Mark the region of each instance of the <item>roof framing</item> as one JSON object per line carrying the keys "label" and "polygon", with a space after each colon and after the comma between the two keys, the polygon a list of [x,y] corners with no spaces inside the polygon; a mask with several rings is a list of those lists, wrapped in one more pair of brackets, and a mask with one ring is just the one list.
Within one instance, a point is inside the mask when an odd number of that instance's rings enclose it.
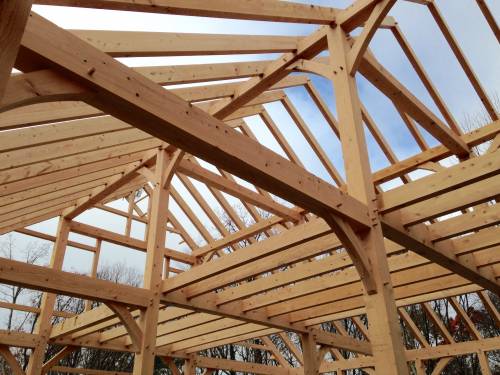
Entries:
{"label": "roof framing", "polygon": [[[79,347],[136,353],[133,374],[151,373],[156,355],[178,373],[172,358],[185,360],[184,375],[198,367],[268,374],[314,374],[360,368],[370,373],[408,373],[408,361],[421,370],[428,359],[440,359],[437,366],[445,368],[451,356],[477,353],[483,372],[489,373],[486,352],[499,349],[498,338],[483,338],[454,296],[475,292],[494,320],[499,316],[484,289],[499,295],[499,221],[498,208],[500,124],[497,111],[434,1],[412,1],[428,8],[489,116],[489,124],[463,132],[397,23],[389,14],[397,0],[357,0],[344,9],[271,0],[229,1],[125,0],[34,0],[38,4],[260,21],[317,24],[317,29],[308,36],[232,35],[64,30],[30,10],[31,2],[4,1],[0,10],[0,234],[15,232],[55,243],[49,266],[38,266],[0,257],[0,282],[44,292],[40,308],[5,302],[0,307],[38,314],[38,322],[33,334],[0,331],[0,352],[15,374],[35,375],[50,369],[72,373],[73,369],[57,366],[60,360]],[[359,98],[355,77],[359,72],[390,100],[422,151],[402,161]],[[390,29],[442,116],[435,114],[375,58],[368,46],[378,29]],[[146,252],[143,288],[112,283],[96,278],[102,242]],[[279,53],[277,59],[246,62],[139,67],[130,68],[116,58],[136,57],[256,54]],[[345,178],[287,89],[293,87],[303,90],[341,144]],[[206,357],[199,353],[221,345],[239,345],[271,353],[277,366]],[[471,341],[457,343],[427,302],[446,297],[471,332]],[[331,182],[319,178],[269,108],[270,103],[283,109]],[[447,342],[441,347],[429,345],[404,307],[420,303]],[[93,254],[92,273],[87,276],[61,271],[68,245]],[[123,233],[80,222],[76,217],[92,209],[121,217],[126,225]],[[328,79],[334,86],[338,120],[312,81],[305,73]],[[87,299],[85,311],[79,314],[54,310],[55,294]],[[390,166],[372,172],[364,130],[371,134]],[[267,148],[244,119],[251,116],[265,126],[279,152]],[[25,347],[33,350],[25,373],[8,348]],[[58,232],[49,235],[27,227],[59,216]],[[279,335],[298,365],[288,363],[269,335]],[[417,350],[403,347],[401,329],[407,329],[422,346]],[[483,0],[477,3],[497,38],[498,26]],[[229,202],[236,198],[251,219],[248,225]],[[64,349],[44,363],[46,347],[55,343]],[[95,239],[95,246],[69,239],[70,232]],[[354,338],[339,323],[349,319],[361,334]],[[169,236],[180,237],[185,250],[164,245]],[[143,240],[130,236],[135,223],[145,224]],[[440,144],[429,148],[416,123]],[[472,147],[491,142],[487,153],[475,156]],[[128,210],[111,207],[109,203],[125,197]],[[296,349],[286,332],[299,335],[302,349]],[[382,184],[399,179],[403,185],[387,190]],[[413,181],[412,172],[426,170],[430,175]],[[335,332],[328,332],[319,325],[331,321]],[[442,163],[451,156],[459,157],[455,166]],[[356,28],[363,28],[357,37],[349,35]],[[65,318],[52,325],[52,315]],[[91,309],[91,300],[102,304]],[[358,317],[366,316],[368,327]]]}

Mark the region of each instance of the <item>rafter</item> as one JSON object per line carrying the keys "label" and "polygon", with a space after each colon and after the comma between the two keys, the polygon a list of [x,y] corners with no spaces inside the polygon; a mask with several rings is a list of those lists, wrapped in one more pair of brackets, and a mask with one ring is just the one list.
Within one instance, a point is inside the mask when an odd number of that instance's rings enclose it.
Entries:
{"label": "rafter", "polygon": [[479,285],[496,293],[500,292],[500,288],[495,276],[491,274],[491,270],[485,269],[479,269],[472,255],[464,255],[461,260],[454,252],[453,249],[447,246],[443,243],[434,244],[429,240],[428,228],[424,225],[415,226],[405,231],[400,224],[398,224],[397,219],[382,219],[382,224],[384,228],[384,234],[392,240],[434,262],[448,268]]}
{"label": "rafter", "polygon": [[492,120],[493,121],[500,119],[498,113],[479,80],[476,74],[473,70],[468,60],[465,56],[460,47],[458,42],[455,38],[440,11],[435,2],[433,1],[427,3],[427,7],[435,20],[438,26],[453,52],[478,96]]}
{"label": "rafter", "polygon": [[180,162],[178,170],[181,173],[185,175],[196,179],[202,182],[210,185],[220,190],[235,196],[270,212],[285,218],[289,220],[296,221],[300,219],[300,213],[296,210],[290,209],[279,204],[268,198],[264,197],[259,194],[254,192],[249,189],[239,185],[189,161],[184,160]]}
{"label": "rafter", "polygon": [[[301,196],[300,202],[307,206],[311,205],[312,211],[330,210],[360,225],[366,225],[367,221],[364,208],[355,200],[350,199],[330,185],[323,182],[304,171],[300,170],[279,156],[266,150],[256,143],[253,144],[269,157],[264,161],[243,155],[243,147],[238,146],[238,142],[244,142],[247,148],[250,140],[229,129],[223,124],[190,106],[132,71],[66,32],[38,16],[34,15],[30,18],[22,43],[24,49],[42,55],[55,63],[66,64],[63,60],[65,54],[71,55],[75,50],[61,50],[61,45],[71,46],[88,52],[86,61],[75,61],[71,72],[91,85],[100,85],[103,90],[97,106],[105,107],[112,114],[124,118],[168,142],[173,140],[184,150],[212,162],[216,162],[230,172],[258,183],[257,184],[293,202],[298,202],[297,198]],[[146,93],[141,90],[131,90],[136,93],[132,95],[130,91],[120,93],[112,79],[115,75],[121,81],[136,88],[139,83],[148,89],[148,93],[155,93],[154,96],[174,104],[167,112],[163,104],[147,101]],[[289,165],[289,169],[297,171],[300,180],[295,179],[284,186],[283,182],[289,180],[289,174],[283,176],[281,165]],[[122,113],[116,101],[124,103],[126,107],[135,106],[135,112],[126,111]],[[95,65],[101,60],[98,71],[90,77],[88,73],[88,66]],[[219,151],[214,153],[208,137],[210,133]],[[227,141],[222,144],[215,139],[220,131]],[[67,42],[55,45],[54,41],[63,37]],[[247,168],[234,169],[245,161]],[[324,189],[329,193],[323,196],[319,196]],[[200,140],[200,134],[207,134],[206,138]],[[171,111],[176,108],[176,115]],[[144,116],[149,119],[145,123]],[[225,158],[219,159],[218,154]],[[207,128],[206,124],[212,124]]]}
{"label": "rafter", "polygon": [[86,197],[78,201],[75,207],[65,210],[63,215],[68,219],[72,219],[91,207],[98,203],[107,197],[108,195],[132,180],[136,175],[137,170],[145,165],[156,157],[156,152],[152,152],[145,155],[144,159],[140,160],[140,164],[123,171],[121,176],[112,178],[105,182],[104,187],[96,188],[89,194],[88,198]]}
{"label": "rafter", "polygon": [[267,65],[260,77],[252,78],[238,87],[231,99],[211,109],[210,113],[217,118],[223,118],[234,112],[240,106],[246,103],[261,92],[277,82],[287,74],[285,69],[301,58],[309,59],[314,57],[322,51],[325,47],[326,31],[325,27],[322,27],[315,32],[299,41],[294,51],[290,53],[282,55],[281,57]]}
{"label": "rafter", "polygon": [[377,2],[363,27],[363,31],[357,39],[351,49],[348,53],[347,60],[349,74],[354,75],[357,70],[358,69],[364,54],[374,34],[389,11],[396,2],[396,0],[383,0]]}

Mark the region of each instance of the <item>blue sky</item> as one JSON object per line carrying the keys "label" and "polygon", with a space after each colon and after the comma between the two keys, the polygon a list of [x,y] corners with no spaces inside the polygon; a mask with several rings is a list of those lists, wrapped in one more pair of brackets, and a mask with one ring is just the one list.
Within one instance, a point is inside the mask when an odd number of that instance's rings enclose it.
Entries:
{"label": "blue sky", "polygon": [[[34,6],[34,10],[65,28],[208,33],[295,35],[306,35],[315,30],[316,26],[248,21],[236,21],[189,17],[42,6]],[[426,7],[400,0],[390,13],[396,19],[457,121],[461,122],[465,116],[483,111],[480,102],[435,23]],[[500,94],[500,47],[474,0],[436,0],[438,5],[487,92],[492,96]],[[413,155],[419,151],[415,142],[410,139],[409,133],[389,101],[363,78],[358,77],[358,85],[361,99],[400,159]],[[381,62],[436,114],[440,114],[389,30],[378,30],[370,47]],[[341,148],[333,133],[302,87],[286,90],[294,104],[338,169],[343,172]],[[266,108],[310,171],[329,181],[327,174],[280,104],[268,104]],[[148,58],[121,59],[130,66],[182,64],[255,60],[274,56],[241,55],[231,56]],[[106,244],[102,256],[102,264],[111,263],[124,259],[142,269],[144,254]],[[93,212],[83,214],[78,220],[121,231],[124,222],[100,211],[98,215]],[[91,254],[71,249],[64,269],[87,273],[90,269]],[[282,153],[260,120],[252,117],[248,123],[262,143],[276,151]],[[311,76],[314,84],[335,114],[334,95],[331,83],[322,78]],[[373,169],[378,169],[387,165],[387,161],[370,136],[367,136]],[[210,227],[209,221],[178,182],[174,179],[174,184],[201,217],[203,223]],[[325,6],[346,7],[351,1],[318,1],[301,1]],[[500,0],[489,0],[488,4],[496,17],[500,21]],[[221,210],[206,188],[195,182],[202,193],[216,209]],[[34,226],[46,232],[54,232],[56,220]],[[168,245],[180,249],[186,248],[178,243],[177,236],[170,236]],[[201,237],[188,222],[185,226],[202,245]],[[185,222],[180,210],[173,205],[172,209],[181,221]],[[138,237],[142,236],[143,228],[136,226],[132,233]],[[22,244],[27,241],[24,236],[16,235]],[[124,201],[115,203],[116,207],[124,208]],[[228,198],[231,203],[238,203],[234,198]],[[436,144],[429,135],[431,145]]]}

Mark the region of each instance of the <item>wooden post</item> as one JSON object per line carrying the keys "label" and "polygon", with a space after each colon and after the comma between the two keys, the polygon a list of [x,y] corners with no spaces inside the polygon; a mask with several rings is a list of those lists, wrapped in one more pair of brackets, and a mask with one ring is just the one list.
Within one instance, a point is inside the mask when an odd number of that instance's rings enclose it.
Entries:
{"label": "wooden post", "polygon": [[24,29],[31,9],[32,0],[2,0],[0,3],[0,103],[2,99],[16,59]]}
{"label": "wooden post", "polygon": [[186,375],[196,375],[196,369],[195,360],[194,356],[189,356],[185,361],[183,368],[183,374]]}
{"label": "wooden post", "polygon": [[130,237],[131,233],[132,221],[133,211],[135,200],[135,195],[135,191],[129,195],[128,200],[128,210],[126,223],[125,230],[125,235]]}
{"label": "wooden post", "polygon": [[152,194],[151,211],[148,215],[149,219],[147,241],[147,253],[144,277],[144,288],[149,289],[153,292],[153,296],[147,309],[141,312],[139,322],[143,333],[141,347],[135,358],[133,375],[152,374],[154,369],[156,342],[156,331],[158,319],[162,278],[164,255],[164,251],[166,236],[166,227],[168,207],[168,189],[163,182],[165,179],[165,174],[168,168],[168,156],[165,150],[159,150],[157,155],[156,168],[156,177],[155,186]]}
{"label": "wooden post", "polygon": [[[97,276],[97,272],[100,255],[102,241],[101,239],[97,239],[95,250],[93,255],[92,266],[90,276],[95,278]],[[86,300],[85,305],[85,311],[91,310],[92,306],[92,301],[88,300]]]}
{"label": "wooden post", "polygon": [[491,369],[489,363],[489,361],[487,353],[481,350],[480,349],[477,353],[478,358],[479,360],[481,371],[483,375],[492,375]]}
{"label": "wooden post", "polygon": [[425,363],[424,361],[420,359],[416,359],[415,361],[415,365],[416,375],[425,375],[426,373],[426,368]]}
{"label": "wooden post", "polygon": [[[39,339],[30,357],[28,366],[26,371],[27,375],[38,375],[41,373],[47,344],[52,326],[50,321],[54,311],[54,306],[56,299],[56,294],[48,293],[43,293],[40,310],[40,314],[38,318],[34,333],[39,334]],[[50,262],[50,268],[57,270],[61,270],[63,264],[68,238],[70,227],[70,220],[60,217],[58,226],[57,235]]]}
{"label": "wooden post", "polygon": [[316,343],[312,334],[302,334],[301,339],[303,355],[303,361],[304,375],[319,375],[319,368],[318,353],[316,347]]}
{"label": "wooden post", "polygon": [[355,78],[348,73],[348,60],[347,55],[350,49],[346,33],[339,27],[329,29],[327,33],[331,64],[333,71],[333,81],[336,98],[336,103],[339,119],[339,129],[343,152],[346,173],[348,194],[366,204],[370,209],[372,228],[362,233],[357,234],[373,271],[371,276],[375,284],[375,292],[369,295],[365,293],[365,303],[369,324],[370,338],[373,348],[376,372],[383,374],[408,374],[408,369],[405,358],[398,315],[396,308],[381,227],[375,204],[376,202],[374,185],[373,185],[362,121],[361,109],[356,85]]}

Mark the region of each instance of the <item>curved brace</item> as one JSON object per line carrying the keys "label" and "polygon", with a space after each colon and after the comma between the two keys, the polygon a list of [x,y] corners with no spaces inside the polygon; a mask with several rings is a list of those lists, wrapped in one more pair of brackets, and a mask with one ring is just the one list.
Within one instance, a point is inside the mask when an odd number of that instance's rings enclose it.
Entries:
{"label": "curved brace", "polygon": [[376,293],[377,289],[376,283],[372,276],[372,266],[367,255],[359,234],[355,233],[350,224],[346,222],[342,219],[332,215],[327,218],[325,216],[325,220],[334,231],[345,247],[351,259],[359,274],[367,293],[372,294]]}
{"label": "curved brace", "polygon": [[315,74],[331,80],[332,78],[333,72],[332,68],[328,65],[317,61],[311,60],[301,59],[291,67],[291,70],[296,71],[305,72]]}
{"label": "curved brace", "polygon": [[24,74],[12,75],[8,81],[5,93],[0,103],[0,113],[8,110],[27,105],[46,102],[59,101],[67,101],[82,100],[92,94],[88,90],[88,89],[79,84],[68,79],[52,70],[49,69],[36,71]]}
{"label": "curved brace", "polygon": [[139,326],[128,309],[123,304],[112,302],[107,302],[108,307],[115,312],[123,324],[127,331],[130,336],[132,343],[135,348],[140,348],[142,341],[143,337],[143,333]]}

